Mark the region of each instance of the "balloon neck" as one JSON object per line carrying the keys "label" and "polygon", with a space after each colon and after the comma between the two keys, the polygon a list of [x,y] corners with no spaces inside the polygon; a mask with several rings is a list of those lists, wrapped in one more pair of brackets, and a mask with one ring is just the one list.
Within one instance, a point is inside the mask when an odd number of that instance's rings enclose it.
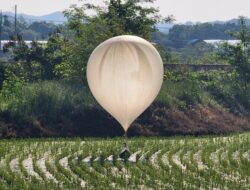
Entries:
{"label": "balloon neck", "polygon": [[129,137],[127,136],[127,132],[126,130],[123,136],[124,137]]}

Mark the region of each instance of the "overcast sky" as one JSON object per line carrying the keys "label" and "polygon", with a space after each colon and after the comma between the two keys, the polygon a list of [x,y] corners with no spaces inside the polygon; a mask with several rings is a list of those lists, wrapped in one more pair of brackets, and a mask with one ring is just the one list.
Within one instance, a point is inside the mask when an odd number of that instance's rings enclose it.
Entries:
{"label": "overcast sky", "polygon": [[[159,7],[160,11],[163,16],[166,16],[171,14],[175,16],[177,22],[182,22],[191,21],[195,22],[199,21],[201,22],[219,20],[227,20],[238,17],[240,15],[250,17],[250,0],[156,0],[155,7]],[[0,0],[0,8],[3,11],[14,11],[14,5],[17,4],[19,13],[23,13],[35,15],[42,15],[57,11],[61,11],[69,7],[73,3],[79,3],[79,0]],[[102,3],[102,0],[88,0],[88,2],[97,3]]]}

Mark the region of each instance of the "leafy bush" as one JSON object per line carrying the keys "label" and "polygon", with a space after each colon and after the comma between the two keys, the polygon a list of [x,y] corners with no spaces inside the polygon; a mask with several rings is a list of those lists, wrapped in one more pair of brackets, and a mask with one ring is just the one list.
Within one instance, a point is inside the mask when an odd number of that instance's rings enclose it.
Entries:
{"label": "leafy bush", "polygon": [[170,108],[172,107],[181,108],[187,108],[192,105],[196,103],[207,104],[211,102],[211,96],[206,90],[204,83],[201,82],[203,81],[197,78],[201,77],[204,73],[188,72],[190,73],[178,73],[170,72],[168,71],[165,75],[165,80],[163,84],[162,88],[156,100],[156,104]]}
{"label": "leafy bush", "polygon": [[[92,95],[88,87],[82,83],[69,81],[39,81],[32,83],[18,80],[21,78],[14,78],[15,74],[8,84],[8,89],[5,85],[0,96],[0,117],[16,125],[23,130],[36,126],[41,127],[41,126],[59,133],[59,135],[69,135],[63,132],[75,130],[71,134],[78,134],[78,132],[85,135],[101,135],[105,134],[109,135],[112,133],[115,135],[122,133],[122,128],[116,127],[121,125],[118,125],[117,121],[101,108]],[[146,122],[148,125],[155,121],[147,119],[158,110],[167,109],[178,109],[185,112],[198,104],[207,105],[220,105],[230,110],[235,113],[239,111],[243,113],[250,108],[250,101],[249,93],[244,94],[239,89],[238,83],[234,83],[234,74],[223,71],[209,72],[211,73],[203,72],[173,73],[171,72],[166,73],[165,78],[160,93],[150,108],[139,118],[140,123]]]}
{"label": "leafy bush", "polygon": [[[4,82],[4,88],[0,96],[1,100],[0,106],[1,110],[10,110],[13,114],[22,116],[24,118],[31,118],[44,117],[52,122],[56,122],[61,115],[66,115],[75,112],[76,110],[93,109],[98,109],[102,110],[98,103],[94,99],[86,84],[67,81],[44,81],[32,83],[26,83],[13,75],[12,77]],[[240,104],[247,109],[249,109],[249,93],[243,95],[238,89],[239,87],[233,83],[233,75],[223,71],[219,72],[218,71],[209,73],[203,72],[175,73],[167,72],[161,90],[153,105],[168,108],[187,108],[197,103],[206,105],[207,104],[217,102],[229,108],[235,107],[235,104]]]}
{"label": "leafy bush", "polygon": [[3,82],[5,78],[4,75],[5,77],[5,72],[6,66],[2,64],[0,64],[0,91],[2,88]]}
{"label": "leafy bush", "polygon": [[114,127],[117,126],[117,122],[105,112],[103,110],[96,102],[89,90],[87,86],[85,86],[81,83],[75,83],[68,81],[40,81],[42,82],[28,83],[24,83],[22,87],[18,88],[8,96],[5,92],[0,95],[0,119],[5,123],[11,123],[15,128],[17,130],[18,136],[26,135],[37,136],[45,134],[54,135],[56,136],[76,134],[80,135],[83,134],[87,136],[105,135],[112,136],[112,134],[122,134],[122,128]]}
{"label": "leafy bush", "polygon": [[62,114],[62,112],[68,112],[69,114],[79,107],[87,108],[86,107],[96,106],[96,103],[92,96],[87,88],[75,83],[59,81],[42,81],[44,82],[31,83],[27,84],[13,92],[11,98],[5,96],[1,96],[2,101],[0,102],[5,102],[5,109],[11,110],[14,114],[19,115],[26,118],[39,117],[45,117],[49,120],[56,121],[57,116]]}

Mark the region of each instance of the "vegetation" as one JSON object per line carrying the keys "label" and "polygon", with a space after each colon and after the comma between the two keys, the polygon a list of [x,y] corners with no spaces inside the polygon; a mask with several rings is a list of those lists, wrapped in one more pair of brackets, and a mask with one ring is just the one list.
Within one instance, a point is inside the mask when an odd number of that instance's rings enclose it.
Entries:
{"label": "vegetation", "polygon": [[[23,18],[21,17],[17,19],[17,30],[16,32],[22,35],[25,40],[35,40],[33,39],[40,40],[45,40],[49,38],[50,33],[54,32],[55,31],[57,27],[55,24],[46,22],[44,21],[38,22],[38,21],[30,23],[29,23]],[[2,40],[9,40],[9,37],[13,35],[15,35],[15,25],[14,18],[6,16],[3,16],[2,35]]]}
{"label": "vegetation", "polygon": [[12,53],[14,60],[19,63],[15,65],[10,65],[7,70],[6,81],[11,80],[9,77],[15,76],[15,77],[24,79],[27,82],[33,82],[39,80],[50,80],[56,78],[55,69],[55,65],[62,62],[62,44],[64,43],[64,39],[58,32],[54,32],[50,37],[46,45],[44,46],[36,41],[31,42],[31,48],[25,43],[22,36],[18,34],[16,37],[12,37],[8,43],[4,45],[3,50],[4,53]]}
{"label": "vegetation", "polygon": [[[241,40],[239,33],[242,29],[241,23],[236,21],[232,21],[227,23],[207,23],[187,24],[179,25],[177,24],[172,27],[167,34],[162,33],[158,31],[154,32],[152,36],[153,41],[165,48],[169,50],[174,55],[175,59],[168,60],[168,63],[176,63],[199,64],[223,64],[227,63],[223,60],[217,55],[218,51],[221,47],[218,45],[211,45],[202,40],[213,40],[217,39],[222,40]],[[243,18],[245,30],[248,30],[249,23],[247,18]],[[231,45],[231,49],[232,47],[235,45]]]}
{"label": "vegetation", "polygon": [[[39,44],[34,40],[29,48],[24,41],[22,35],[14,36],[4,48],[5,53],[12,54],[13,58],[17,63],[0,66],[0,136],[8,137],[43,136],[116,136],[122,134],[122,130],[117,122],[98,105],[92,96],[86,82],[85,73],[87,62],[91,52],[101,42],[113,36],[124,34],[132,34],[140,36],[150,41],[152,36],[157,34],[155,24],[162,20],[169,21],[173,18],[161,18],[157,9],[146,6],[137,1],[125,1],[111,0],[104,8],[85,3],[81,8],[73,6],[64,13],[68,18],[67,26],[63,29],[59,27],[49,38],[47,44]],[[212,62],[220,57],[225,62],[233,65],[233,69],[228,71],[200,72],[176,72],[166,71],[165,78],[161,91],[153,105],[141,115],[131,128],[130,135],[160,135],[183,134],[214,134],[250,130],[249,120],[250,100],[249,78],[248,31],[243,18],[240,30],[236,33],[230,33],[243,41],[236,46],[226,45],[220,50],[220,54],[205,54],[206,51],[216,51],[212,47],[202,44],[195,44],[193,49],[188,47],[182,50],[191,56],[181,58],[189,63],[196,59],[195,51],[200,53],[200,58]],[[160,45],[155,45],[161,54],[164,62],[177,60],[175,56],[164,49]],[[204,119],[208,113],[214,116],[209,120]],[[86,13],[91,10],[95,12],[94,16],[90,16]],[[144,1],[150,3],[154,1]]]}
{"label": "vegetation", "polygon": [[208,23],[200,23],[202,24],[186,25],[174,25],[169,31],[168,37],[170,40],[177,41],[184,41],[196,39],[221,39],[225,40],[230,39],[235,39],[227,35],[227,33],[230,30],[235,32],[239,30],[239,25],[238,25],[234,23],[218,24]]}
{"label": "vegetation", "polygon": [[191,43],[182,48],[171,49],[171,53],[175,55],[176,56],[178,61],[174,63],[191,64],[227,64],[227,62],[220,59],[218,55],[217,54],[218,49],[212,45],[208,44],[205,42],[200,41],[200,42],[195,43]]}
{"label": "vegetation", "polygon": [[[185,27],[177,26],[170,31],[169,37],[189,40],[195,32],[199,36],[202,31],[211,30],[211,34],[218,30],[220,35],[228,28],[238,28],[229,32],[232,38],[242,40],[236,45],[224,44],[220,47],[215,48],[201,42],[188,44],[182,47],[174,47],[174,54],[164,45],[168,39],[156,30],[155,24],[161,21],[171,21],[173,17],[161,18],[157,9],[147,6],[141,3],[153,3],[155,0],[129,1],[111,0],[103,7],[85,4],[81,7],[73,6],[64,13],[69,19],[65,26],[60,26],[49,35],[48,44],[40,44],[34,40],[29,48],[25,42],[25,33],[12,36],[4,48],[5,54],[14,59],[17,63],[0,65],[0,140],[0,189],[26,190],[37,189],[141,189],[232,189],[246,190],[250,188],[250,90],[249,86],[250,78],[250,37],[245,18],[240,17],[239,25],[229,24],[224,26],[204,24],[187,27],[189,29],[183,33]],[[157,39],[155,46],[159,51],[165,63],[173,62],[198,63],[213,63],[219,60],[232,66],[230,70],[202,71],[165,71],[163,84],[160,92],[153,104],[132,124],[128,131],[129,138],[119,138],[124,132],[119,123],[99,105],[91,94],[86,81],[85,72],[89,55],[99,43],[111,37],[124,34],[138,35],[150,41]],[[27,27],[24,22],[23,27],[34,32],[48,33],[53,26],[45,23],[33,23]],[[127,159],[120,159],[119,154],[125,142],[128,146],[132,155]],[[12,27],[13,23],[5,17],[4,24],[5,30]],[[94,16],[87,15],[89,11],[95,12]],[[180,31],[176,37],[173,33],[174,30]],[[182,134],[187,136],[166,137]],[[139,137],[137,136],[160,136],[158,137]],[[114,137],[105,139],[93,137]],[[199,135],[211,135],[200,137],[193,137]],[[33,137],[51,137],[37,139]]]}
{"label": "vegetation", "polygon": [[[250,133],[227,136],[213,136],[201,138],[186,137],[164,138],[133,138],[95,139],[91,138],[85,139],[76,138],[72,139],[50,139],[4,140],[0,141],[0,183],[1,189],[93,189],[144,189],[148,188],[159,189],[238,189],[245,190],[249,189],[250,165]],[[132,156],[127,160],[118,159],[122,147],[124,142],[128,143]]]}
{"label": "vegetation", "polygon": [[[161,18],[157,9],[150,7],[143,6],[143,3],[153,3],[155,0],[131,1],[127,1],[123,2],[119,0],[112,0],[104,7],[100,7],[88,4],[84,4],[81,8],[72,6],[69,10],[65,11],[65,15],[68,17],[68,21],[67,25],[70,31],[74,34],[66,44],[63,49],[64,59],[62,63],[56,66],[56,71],[62,78],[77,80],[85,80],[85,79],[82,73],[85,73],[87,62],[90,55],[94,48],[102,42],[111,37],[119,35],[131,34],[139,36],[149,40],[151,39],[152,32],[156,30],[155,24],[161,21],[168,22],[172,20],[172,17],[165,18]],[[90,10],[95,11],[95,16],[90,16],[86,13]],[[168,56],[164,56],[165,51],[162,51],[163,58]]]}
{"label": "vegetation", "polygon": [[221,53],[221,56],[226,59],[227,59],[230,64],[233,65],[237,74],[236,78],[238,78],[240,82],[241,85],[242,83],[247,94],[247,92],[248,87],[250,80],[250,33],[246,25],[246,21],[244,17],[240,17],[239,20],[240,28],[239,32],[233,33],[235,32],[231,32],[230,34],[241,42],[236,45],[231,45],[227,43],[225,43]]}
{"label": "vegetation", "polygon": [[[166,72],[166,77],[161,90],[157,98],[151,107],[142,115],[137,120],[129,131],[129,135],[152,135],[156,133],[158,135],[185,134],[191,134],[226,133],[234,131],[242,131],[250,128],[249,123],[237,123],[238,120],[233,119],[225,109],[236,114],[239,112],[246,115],[250,107],[247,96],[242,96],[244,95],[238,85],[232,85],[234,82],[234,76],[224,71],[208,72],[194,72],[180,73]],[[117,136],[123,133],[122,129],[118,123],[101,108],[92,96],[87,86],[79,82],[55,81],[40,81],[42,82],[29,83],[25,85],[15,82],[15,86],[2,91],[0,104],[1,112],[0,117],[2,121],[2,135],[7,136],[72,136],[76,135],[85,136]],[[197,128],[192,124],[187,131],[183,128],[185,124],[180,124],[179,129],[176,131],[178,125],[178,118],[174,115],[178,109],[183,113],[193,110],[198,111],[200,108],[196,105],[203,105],[204,109],[214,114],[218,111],[226,115],[225,117],[221,115],[222,118],[214,119],[208,122],[202,122],[197,118],[192,118],[192,122],[198,122],[204,126]],[[219,107],[216,109],[210,109],[211,106]],[[172,118],[167,119],[172,113]],[[227,121],[231,121],[228,127]],[[181,117],[186,117],[184,113]],[[241,121],[245,121],[242,117]]]}

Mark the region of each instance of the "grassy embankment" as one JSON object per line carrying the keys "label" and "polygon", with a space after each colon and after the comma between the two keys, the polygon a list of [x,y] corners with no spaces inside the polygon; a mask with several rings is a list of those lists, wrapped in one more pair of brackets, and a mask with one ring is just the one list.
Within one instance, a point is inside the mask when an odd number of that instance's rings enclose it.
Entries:
{"label": "grassy embankment", "polygon": [[[130,130],[128,131],[129,135],[162,135],[185,134],[218,134],[239,131],[250,130],[249,114],[250,106],[250,94],[249,90],[243,93],[239,85],[235,83],[231,73],[220,71],[211,72],[167,73],[161,90],[158,96],[154,102],[133,124]],[[86,84],[82,84],[74,82],[56,81],[43,81],[19,86],[10,92],[2,93],[0,97],[0,135],[5,136],[102,136],[114,136],[123,134],[122,129],[116,121],[100,107],[91,94]]]}

